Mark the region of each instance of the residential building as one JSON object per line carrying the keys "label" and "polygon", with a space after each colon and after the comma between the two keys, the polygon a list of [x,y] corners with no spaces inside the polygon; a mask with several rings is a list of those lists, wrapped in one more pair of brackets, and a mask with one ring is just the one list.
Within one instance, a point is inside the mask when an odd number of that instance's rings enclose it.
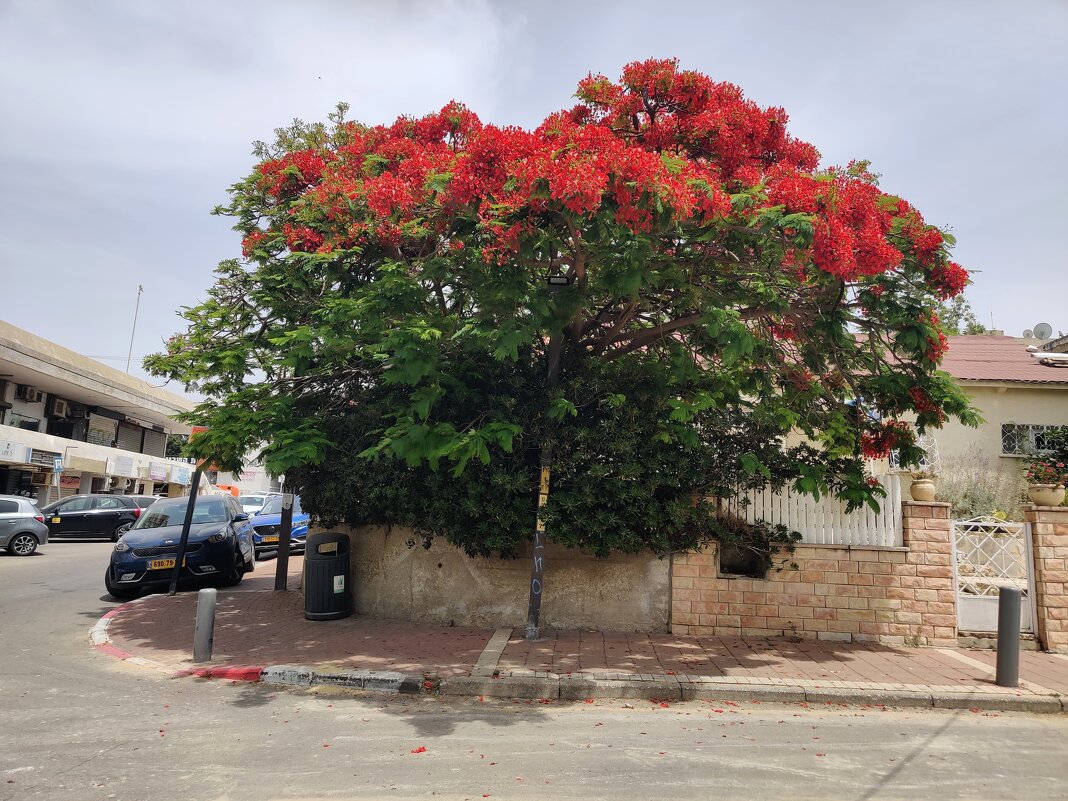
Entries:
{"label": "residential building", "polygon": [[1068,367],[1042,363],[1028,352],[1027,346],[1042,348],[1044,342],[998,335],[951,336],[942,368],[955,377],[985,420],[977,429],[966,427],[953,420],[935,434],[941,458],[965,457],[976,449],[1001,470],[1018,472],[1028,455],[1043,450],[1045,433],[1068,425]]}

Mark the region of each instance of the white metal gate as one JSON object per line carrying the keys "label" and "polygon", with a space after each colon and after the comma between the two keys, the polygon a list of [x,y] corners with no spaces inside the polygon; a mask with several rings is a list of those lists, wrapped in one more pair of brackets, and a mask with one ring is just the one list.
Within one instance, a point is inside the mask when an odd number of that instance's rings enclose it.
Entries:
{"label": "white metal gate", "polygon": [[965,521],[953,521],[954,569],[957,592],[957,614],[959,630],[969,632],[993,632],[997,630],[999,593],[1002,586],[1016,587],[1022,591],[1021,616],[1021,631],[1035,632],[1034,575],[1029,524],[999,520],[992,517],[980,517]]}

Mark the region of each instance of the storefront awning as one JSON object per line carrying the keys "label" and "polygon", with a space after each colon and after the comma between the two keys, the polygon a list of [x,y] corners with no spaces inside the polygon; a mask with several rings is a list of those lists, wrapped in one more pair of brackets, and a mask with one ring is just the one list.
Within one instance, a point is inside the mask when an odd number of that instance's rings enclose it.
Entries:
{"label": "storefront awning", "polygon": [[84,472],[102,476],[107,474],[107,466],[105,460],[98,460],[71,454],[68,456],[65,471],[76,472]]}

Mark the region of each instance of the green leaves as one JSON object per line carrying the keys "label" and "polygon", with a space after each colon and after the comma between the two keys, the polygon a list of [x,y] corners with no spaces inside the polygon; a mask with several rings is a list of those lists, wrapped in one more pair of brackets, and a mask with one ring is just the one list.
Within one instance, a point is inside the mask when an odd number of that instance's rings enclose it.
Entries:
{"label": "green leaves", "polygon": [[[274,163],[236,183],[220,213],[233,216],[246,257],[222,262],[204,301],[182,312],[188,329],[145,363],[154,374],[181,381],[207,399],[185,418],[212,428],[196,445],[197,455],[232,468],[262,448],[269,470],[295,478],[311,508],[325,519],[412,525],[425,536],[445,536],[471,553],[516,554],[530,533],[541,448],[553,445],[553,491],[544,512],[553,540],[600,554],[647,549],[663,554],[740,534],[698,500],[707,496],[727,497],[767,484],[869,504],[878,494],[864,482],[860,447],[879,421],[908,415],[922,431],[950,417],[972,424],[979,419],[957,386],[937,370],[940,342],[926,266],[918,261],[904,217],[892,224],[887,241],[904,255],[899,268],[843,280],[811,264],[816,231],[825,236],[828,217],[770,205],[769,196],[791,198],[790,187],[770,173],[747,184],[686,160],[672,147],[656,153],[655,182],[632,180],[585,205],[581,194],[594,185],[581,170],[595,168],[556,118],[560,148],[550,169],[483,183],[471,175],[470,127],[457,106],[439,143],[418,140],[433,128],[407,120],[389,132],[389,147],[364,146],[379,135],[334,114],[329,125],[296,123],[257,152]],[[796,176],[820,183],[820,203],[845,202],[840,173]],[[561,343],[558,387],[545,388],[548,343]],[[693,193],[700,207],[692,216],[676,213],[674,193]],[[769,543],[784,532],[740,532]],[[549,275],[570,277],[568,287],[547,287]],[[878,208],[897,214],[896,199],[886,198]]]}

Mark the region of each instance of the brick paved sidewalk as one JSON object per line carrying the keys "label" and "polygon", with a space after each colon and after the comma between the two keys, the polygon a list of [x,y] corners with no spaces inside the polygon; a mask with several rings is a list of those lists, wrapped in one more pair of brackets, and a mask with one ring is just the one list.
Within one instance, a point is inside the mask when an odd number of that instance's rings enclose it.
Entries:
{"label": "brick paved sidewalk", "polygon": [[[1021,688],[998,688],[994,683],[995,653],[979,650],[897,647],[804,640],[565,631],[548,633],[534,644],[523,639],[521,631],[446,627],[376,619],[356,615],[337,621],[305,621],[302,600],[300,592],[273,593],[273,563],[266,563],[238,589],[219,591],[213,663],[243,665],[305,665],[320,671],[349,670],[395,671],[417,677],[429,672],[445,679],[460,677],[579,677],[605,680],[638,679],[747,685],[1021,695],[1068,695],[1068,657],[1025,650],[1021,655]],[[182,593],[175,597],[150,596],[118,610],[106,631],[116,649],[154,662],[174,672],[190,668],[196,593]],[[290,587],[298,583],[301,559],[292,562]]]}

